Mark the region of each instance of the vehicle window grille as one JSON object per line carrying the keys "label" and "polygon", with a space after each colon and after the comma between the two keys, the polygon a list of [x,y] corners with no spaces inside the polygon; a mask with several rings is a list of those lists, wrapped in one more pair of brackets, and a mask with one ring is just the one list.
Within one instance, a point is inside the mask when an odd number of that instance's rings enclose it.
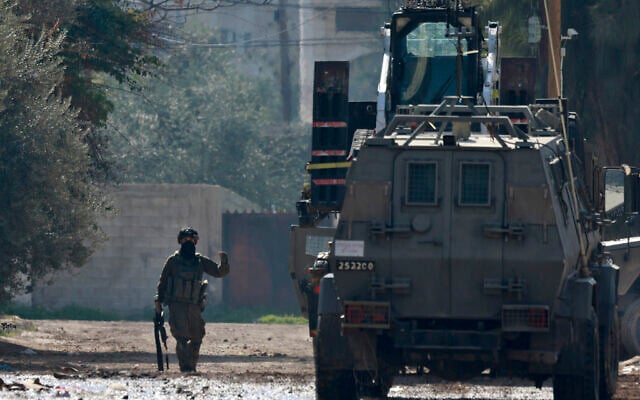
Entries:
{"label": "vehicle window grille", "polygon": [[428,163],[418,163],[414,162],[408,164],[407,195],[407,204],[424,204],[431,205],[436,204],[436,163],[432,162]]}
{"label": "vehicle window grille", "polygon": [[460,173],[460,205],[479,205],[484,206],[490,204],[490,165],[486,163],[462,163]]}

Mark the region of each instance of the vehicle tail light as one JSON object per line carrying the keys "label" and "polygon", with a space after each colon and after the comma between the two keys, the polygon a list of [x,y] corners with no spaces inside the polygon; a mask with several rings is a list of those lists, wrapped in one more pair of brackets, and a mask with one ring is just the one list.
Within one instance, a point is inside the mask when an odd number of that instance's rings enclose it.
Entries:
{"label": "vehicle tail light", "polygon": [[353,304],[345,307],[345,316],[346,322],[353,324],[359,324],[363,322],[364,318],[364,306],[357,304]]}
{"label": "vehicle tail light", "polygon": [[549,331],[549,306],[533,305],[504,305],[502,309],[502,329],[505,331],[517,332],[538,331]]}
{"label": "vehicle tail light", "polygon": [[547,310],[543,308],[531,308],[528,312],[528,323],[530,327],[535,328],[548,328],[548,319]]}
{"label": "vehicle tail light", "polygon": [[344,301],[344,314],[343,327],[373,328],[382,329],[390,327],[390,307],[389,303],[385,302],[357,301]]}

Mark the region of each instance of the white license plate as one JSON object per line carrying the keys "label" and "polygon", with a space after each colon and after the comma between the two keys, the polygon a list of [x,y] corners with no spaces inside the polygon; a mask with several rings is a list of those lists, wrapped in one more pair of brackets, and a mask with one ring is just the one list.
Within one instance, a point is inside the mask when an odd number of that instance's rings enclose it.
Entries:
{"label": "white license plate", "polygon": [[365,261],[343,260],[336,260],[337,270],[340,271],[375,271],[375,266],[374,262],[370,261]]}

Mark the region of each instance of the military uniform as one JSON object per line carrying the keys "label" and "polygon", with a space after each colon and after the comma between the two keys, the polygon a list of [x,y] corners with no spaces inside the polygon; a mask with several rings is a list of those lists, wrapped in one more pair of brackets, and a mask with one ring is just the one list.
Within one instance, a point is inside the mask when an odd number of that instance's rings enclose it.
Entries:
{"label": "military uniform", "polygon": [[168,305],[170,314],[169,319],[170,330],[176,341],[176,351],[181,371],[186,372],[195,371],[202,339],[205,334],[205,323],[201,316],[206,299],[206,293],[207,281],[202,279],[204,272],[214,277],[221,278],[228,274],[230,269],[225,253],[221,253],[221,265],[198,253],[185,252],[181,249],[169,257],[165,264],[157,286],[156,297],[156,311],[158,307],[158,303]]}

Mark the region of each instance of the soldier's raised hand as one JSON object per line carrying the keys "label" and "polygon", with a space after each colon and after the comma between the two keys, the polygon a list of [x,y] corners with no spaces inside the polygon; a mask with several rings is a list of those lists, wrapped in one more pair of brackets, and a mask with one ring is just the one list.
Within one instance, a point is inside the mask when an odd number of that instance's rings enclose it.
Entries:
{"label": "soldier's raised hand", "polygon": [[154,300],[154,305],[155,313],[157,314],[161,314],[162,312],[162,307],[161,303],[157,300],[155,302]]}
{"label": "soldier's raised hand", "polygon": [[228,265],[228,258],[227,253],[223,251],[219,251],[218,253],[220,260],[220,264],[223,265]]}

